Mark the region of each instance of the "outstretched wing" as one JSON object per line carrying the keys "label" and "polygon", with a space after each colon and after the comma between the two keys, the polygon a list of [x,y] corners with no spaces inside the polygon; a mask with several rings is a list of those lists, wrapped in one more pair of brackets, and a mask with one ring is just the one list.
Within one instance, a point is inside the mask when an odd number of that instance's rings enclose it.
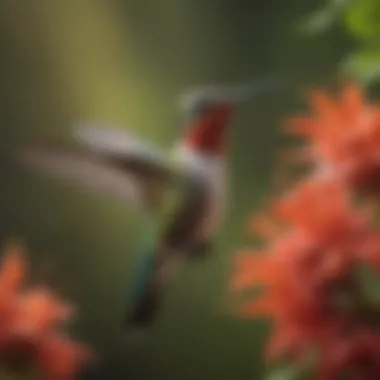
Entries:
{"label": "outstretched wing", "polygon": [[166,156],[161,150],[126,131],[121,129],[113,129],[97,125],[86,125],[80,127],[75,131],[74,136],[77,140],[85,145],[92,151],[113,161],[118,166],[125,170],[138,176],[149,180],[164,181],[173,176],[173,169],[169,164]]}
{"label": "outstretched wing", "polygon": [[76,139],[84,144],[70,147],[55,143],[31,144],[19,151],[19,156],[24,163],[58,178],[64,179],[70,183],[84,186],[99,193],[106,194],[138,208],[148,208],[155,207],[160,199],[162,189],[170,183],[178,174],[169,164],[164,154],[138,139],[122,131],[102,128],[85,127],[77,130],[75,134]]}

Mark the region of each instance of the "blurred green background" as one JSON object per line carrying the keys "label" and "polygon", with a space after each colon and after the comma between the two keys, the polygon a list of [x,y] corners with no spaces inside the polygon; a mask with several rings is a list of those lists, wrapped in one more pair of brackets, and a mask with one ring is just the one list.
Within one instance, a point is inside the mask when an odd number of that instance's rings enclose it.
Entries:
{"label": "blurred green background", "polygon": [[292,83],[283,93],[264,97],[240,109],[235,118],[231,131],[229,157],[231,163],[230,210],[216,244],[215,254],[202,265],[185,270],[173,285],[159,319],[157,332],[153,343],[136,353],[125,349],[120,335],[123,315],[128,297],[128,283],[136,258],[135,254],[144,225],[140,215],[109,199],[86,194],[20,168],[5,158],[1,158],[0,217],[0,237],[3,244],[10,238],[19,238],[29,247],[33,281],[46,281],[78,305],[79,318],[73,327],[76,336],[89,342],[99,353],[102,359],[101,366],[83,375],[89,379],[209,379],[261,379],[263,370],[262,347],[268,331],[261,321],[243,321],[226,314],[223,308],[234,253],[250,241],[245,234],[246,222],[268,193],[275,152],[282,140],[278,130],[283,116],[299,111],[303,105],[300,90],[314,84],[327,84],[334,80],[337,63],[347,52],[352,43],[335,27],[326,34],[307,40],[298,35],[295,26],[303,16],[319,5],[318,1],[292,0],[283,1],[267,0],[238,1],[220,0],[16,0],[0,1],[0,97],[0,147],[2,151],[29,138],[45,135],[66,138],[75,124],[85,121],[100,120],[130,128],[142,137],[168,150],[179,134],[182,126],[177,104],[177,95],[188,86],[212,83],[233,84],[278,73]]}

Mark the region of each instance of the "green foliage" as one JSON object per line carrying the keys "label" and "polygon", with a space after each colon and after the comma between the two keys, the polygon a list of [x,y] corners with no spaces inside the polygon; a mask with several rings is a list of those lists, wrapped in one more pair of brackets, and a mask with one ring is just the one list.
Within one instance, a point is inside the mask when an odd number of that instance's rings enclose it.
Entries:
{"label": "green foliage", "polygon": [[289,366],[285,367],[277,368],[268,374],[264,379],[265,380],[289,380],[298,379],[299,371],[297,370],[292,366]]}
{"label": "green foliage", "polygon": [[328,5],[316,11],[310,16],[309,16],[307,20],[301,23],[300,28],[301,33],[312,36],[320,34],[326,31],[335,23],[337,18],[337,14],[334,9],[331,9]]}
{"label": "green foliage", "polygon": [[370,48],[366,48],[361,50],[356,51],[347,56],[342,63],[341,70],[347,75],[351,78],[356,79],[365,85],[374,84],[380,80],[380,48],[374,49]]}
{"label": "green foliage", "polygon": [[286,365],[280,366],[274,369],[268,373],[264,380],[308,380],[311,378],[311,374],[309,370],[310,364],[308,360],[303,366],[290,365]]}
{"label": "green foliage", "polygon": [[377,308],[380,308],[380,277],[378,272],[373,270],[368,266],[363,266],[357,271],[358,283],[360,287],[360,292],[364,295],[364,299],[371,305]]}
{"label": "green foliage", "polygon": [[380,38],[380,25],[379,21],[380,17],[380,2],[377,0],[357,0],[351,2],[351,3],[344,14],[344,24],[348,33],[352,35],[355,38],[362,40],[366,43]]}
{"label": "green foliage", "polygon": [[330,0],[323,8],[318,10],[308,17],[302,30],[304,35],[313,36],[320,35],[329,31],[332,26],[338,24],[342,27],[346,34],[352,38],[360,44],[358,50],[355,50],[342,60],[338,68],[342,74],[358,81],[365,85],[371,85],[379,81],[380,77],[380,48],[378,42],[380,42],[380,1],[376,0]]}
{"label": "green foliage", "polygon": [[339,21],[342,16],[352,1],[350,0],[331,0],[321,8],[315,11],[310,15],[301,23],[300,28],[301,33],[307,35],[311,36],[315,36],[326,32]]}

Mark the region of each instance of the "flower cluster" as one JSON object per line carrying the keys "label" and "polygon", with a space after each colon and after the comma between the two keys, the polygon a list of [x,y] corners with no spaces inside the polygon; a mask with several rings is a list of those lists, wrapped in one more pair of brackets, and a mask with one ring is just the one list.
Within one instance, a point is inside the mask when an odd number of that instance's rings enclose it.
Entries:
{"label": "flower cluster", "polygon": [[305,143],[300,152],[304,160],[313,164],[317,170],[328,174],[336,180],[342,180],[348,188],[364,193],[378,195],[380,190],[380,105],[368,104],[364,101],[362,92],[357,85],[348,85],[343,90],[340,98],[335,99],[326,93],[316,91],[311,93],[310,99],[314,112],[313,116],[300,116],[289,119],[285,129],[290,134],[303,138]]}
{"label": "flower cluster", "polygon": [[308,137],[308,143],[302,151],[314,164],[313,173],[272,202],[269,213],[255,218],[252,227],[254,233],[262,238],[264,245],[259,251],[249,251],[238,256],[232,285],[237,291],[259,285],[264,287],[263,294],[242,304],[241,312],[248,316],[263,314],[274,320],[274,331],[267,348],[267,356],[270,360],[280,357],[290,357],[296,364],[305,361],[312,352],[319,380],[331,380],[346,376],[355,379],[378,379],[380,374],[380,330],[378,326],[380,314],[367,298],[358,279],[358,269],[366,265],[376,271],[380,270],[380,233],[372,225],[373,209],[362,205],[356,205],[353,199],[353,189],[376,194],[380,167],[377,158],[380,153],[380,108],[363,104],[362,95],[357,87],[352,86],[345,88],[340,103],[324,94],[313,94],[313,103],[317,113],[314,117],[295,118],[291,120],[292,131]]}
{"label": "flower cluster", "polygon": [[24,284],[27,268],[22,250],[18,247],[12,246],[2,256],[3,261],[0,270],[0,363],[2,370],[30,373],[38,373],[47,380],[71,380],[77,371],[84,362],[90,359],[91,354],[88,348],[64,336],[60,330],[61,324],[69,319],[72,313],[71,306],[62,301],[49,289],[40,287],[25,289]]}

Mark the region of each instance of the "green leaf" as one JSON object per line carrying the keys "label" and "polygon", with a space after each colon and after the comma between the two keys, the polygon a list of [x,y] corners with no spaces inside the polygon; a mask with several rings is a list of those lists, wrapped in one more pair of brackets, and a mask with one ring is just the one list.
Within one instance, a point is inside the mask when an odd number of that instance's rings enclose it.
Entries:
{"label": "green leaf", "polygon": [[378,49],[366,49],[352,53],[342,62],[341,68],[344,74],[350,77],[359,81],[365,85],[371,84],[380,80],[380,48]]}
{"label": "green leaf", "polygon": [[313,378],[313,372],[312,370],[314,361],[310,360],[306,360],[305,363],[298,365],[285,365],[274,369],[265,376],[263,380],[309,380]]}
{"label": "green leaf", "polygon": [[345,14],[344,22],[348,31],[355,37],[359,39],[369,40],[373,41],[375,39],[380,38],[380,0],[358,0],[352,2],[348,8]]}
{"label": "green leaf", "polygon": [[264,380],[293,380],[298,378],[299,374],[299,370],[292,366],[287,366],[289,367],[284,367],[278,368],[269,373],[265,378],[264,376]]}
{"label": "green leaf", "polygon": [[364,295],[366,297],[366,301],[375,307],[380,307],[380,273],[376,272],[367,266],[363,266],[357,270],[357,274],[361,291]]}
{"label": "green leaf", "polygon": [[332,8],[328,7],[324,8],[314,12],[313,14],[309,16],[307,20],[302,22],[299,27],[299,31],[303,34],[307,35],[312,36],[324,33],[335,23],[336,19],[336,14]]}
{"label": "green leaf", "polygon": [[344,12],[351,2],[351,0],[332,0],[325,5],[325,6],[314,12],[303,21],[298,27],[300,32],[306,35],[313,36],[325,33],[336,23],[340,20],[343,12]]}
{"label": "green leaf", "polygon": [[280,363],[265,376],[263,380],[310,380],[314,377],[314,373],[316,362],[318,355],[317,351],[310,347],[309,351],[304,357],[301,362],[297,362],[297,364],[290,364],[282,362]]}

